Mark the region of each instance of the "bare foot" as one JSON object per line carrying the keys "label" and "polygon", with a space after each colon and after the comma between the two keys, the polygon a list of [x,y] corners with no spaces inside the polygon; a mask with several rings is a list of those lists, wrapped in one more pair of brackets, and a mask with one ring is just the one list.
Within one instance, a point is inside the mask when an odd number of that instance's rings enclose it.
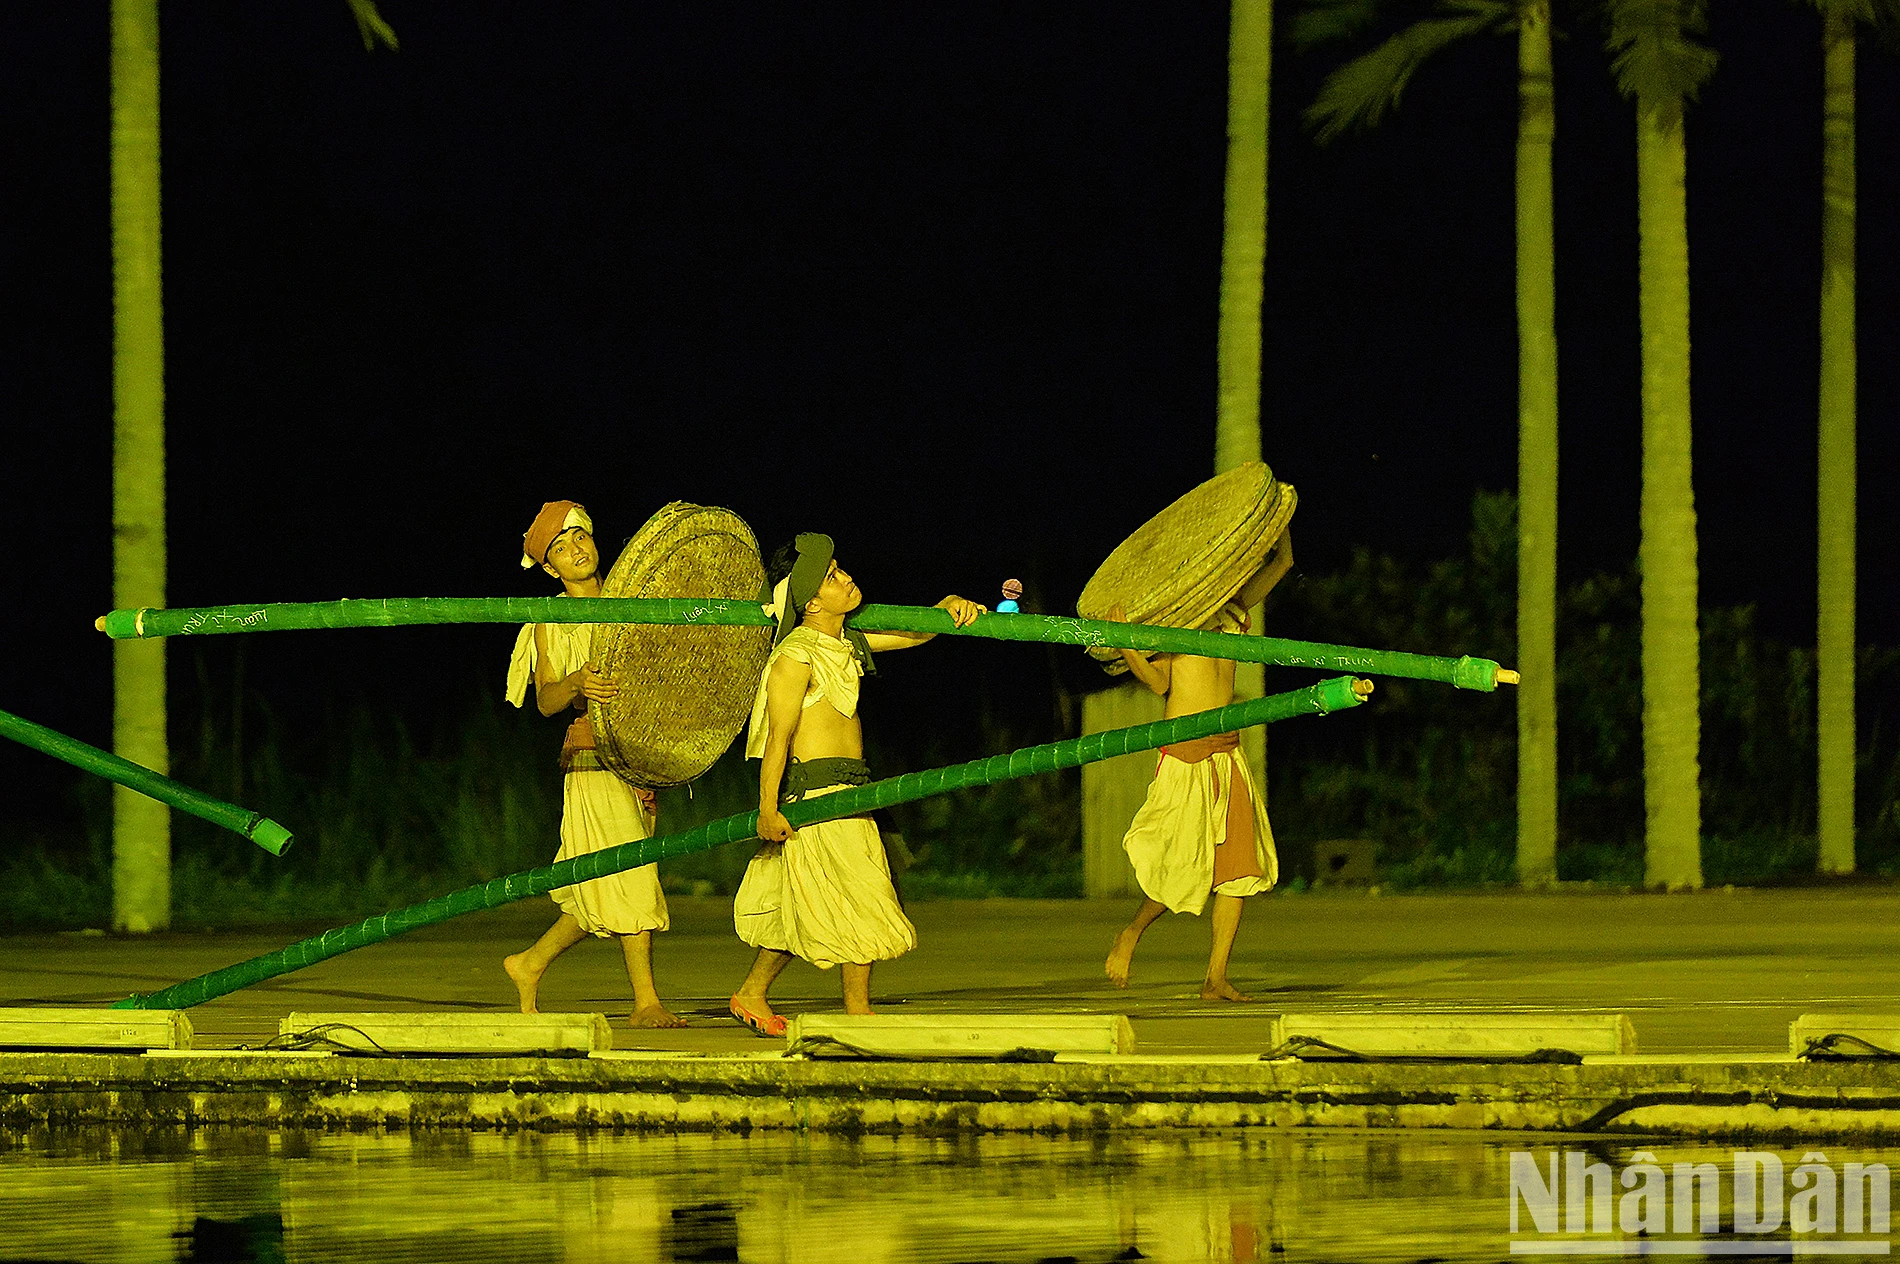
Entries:
{"label": "bare foot", "polygon": [[686,1021],[667,1010],[662,1004],[657,1003],[632,1012],[629,1019],[630,1026],[634,1028],[683,1028],[689,1025]]}
{"label": "bare foot", "polygon": [[1250,1002],[1252,997],[1237,990],[1223,977],[1222,979],[1205,981],[1201,993],[1201,1000],[1222,1000],[1232,1002]]}
{"label": "bare foot", "polygon": [[503,963],[504,970],[517,987],[519,996],[521,1013],[530,1015],[538,1013],[537,1002],[538,984],[543,971],[534,969],[529,963],[528,954],[524,952],[505,957]]}
{"label": "bare foot", "polygon": [[1105,972],[1110,981],[1118,988],[1126,988],[1131,973],[1132,959],[1139,937],[1131,929],[1125,928],[1118,935],[1105,964]]}

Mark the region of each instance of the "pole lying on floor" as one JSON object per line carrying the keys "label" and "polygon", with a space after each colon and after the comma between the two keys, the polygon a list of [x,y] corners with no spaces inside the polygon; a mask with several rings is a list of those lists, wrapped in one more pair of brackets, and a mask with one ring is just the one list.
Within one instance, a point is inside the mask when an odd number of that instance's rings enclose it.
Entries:
{"label": "pole lying on floor", "polygon": [[[174,609],[113,610],[94,625],[115,639],[269,631],[466,623],[634,623],[684,625],[766,626],[772,622],[756,602],[726,599],[520,597],[516,598],[395,598]],[[1518,680],[1517,674],[1488,659],[1444,657],[1193,630],[1032,614],[982,614],[969,626],[958,628],[947,611],[937,608],[869,604],[850,616],[851,625],[864,631],[928,633],[1184,654],[1288,666],[1435,681],[1486,692]]]}
{"label": "pole lying on floor", "polygon": [[282,855],[294,836],[281,825],[253,811],[221,801],[145,767],[8,712],[0,711],[0,734],[102,778],[127,787],[167,805],[242,835],[274,855]]}
{"label": "pole lying on floor", "polygon": [[[490,881],[315,936],[279,950],[163,989],[119,1001],[113,1008],[180,1010],[392,937],[458,917],[668,858],[757,837],[757,811],[727,817],[681,833],[631,842]],[[1307,714],[1324,714],[1361,704],[1372,691],[1372,682],[1342,676],[1292,691],[1180,717],[1024,749],[959,765],[903,775],[785,805],[784,816],[796,828],[973,786],[1050,771]]]}

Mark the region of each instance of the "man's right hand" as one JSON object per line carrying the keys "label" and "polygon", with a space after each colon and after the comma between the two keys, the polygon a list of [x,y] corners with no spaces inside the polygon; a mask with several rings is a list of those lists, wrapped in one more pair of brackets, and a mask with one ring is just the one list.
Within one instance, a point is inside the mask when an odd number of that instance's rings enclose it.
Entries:
{"label": "man's right hand", "polygon": [[600,673],[595,670],[592,664],[588,662],[577,672],[579,696],[593,702],[607,702],[616,697],[618,692],[618,686],[611,675]]}
{"label": "man's right hand", "polygon": [[769,807],[760,809],[757,830],[758,837],[764,841],[784,843],[795,837],[795,832],[786,817],[778,809]]}

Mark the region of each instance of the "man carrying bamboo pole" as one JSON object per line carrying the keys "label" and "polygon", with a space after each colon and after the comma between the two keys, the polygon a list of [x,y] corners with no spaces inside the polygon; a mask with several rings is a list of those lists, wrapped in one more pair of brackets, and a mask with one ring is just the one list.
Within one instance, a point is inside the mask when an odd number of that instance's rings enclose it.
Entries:
{"label": "man carrying bamboo pole", "polygon": [[[1146,929],[1168,911],[1199,914],[1212,896],[1210,959],[1200,994],[1205,1000],[1250,1001],[1226,975],[1246,897],[1271,890],[1279,871],[1266,811],[1245,759],[1239,756],[1239,734],[1228,733],[1162,748],[1146,799],[1122,841],[1145,897],[1131,922],[1117,936],[1105,963],[1105,973],[1116,987],[1127,987],[1135,949]],[[1159,655],[1151,662],[1135,650],[1118,651],[1133,676],[1165,700],[1164,719],[1227,706],[1234,700],[1235,661],[1188,655]],[[1291,532],[1281,529],[1258,569],[1219,610],[1208,626],[1233,634],[1247,631],[1249,608],[1258,605],[1292,566]],[[1112,619],[1125,622],[1125,610],[1119,604],[1109,612]]]}
{"label": "man carrying bamboo pole", "polygon": [[[653,835],[653,793],[632,786],[604,767],[597,753],[587,704],[615,698],[619,689],[613,678],[593,670],[590,624],[535,624],[521,628],[510,664],[507,697],[517,707],[524,704],[531,678],[541,714],[553,716],[574,707],[582,714],[570,724],[562,747],[563,809],[558,861]],[[652,932],[666,930],[670,923],[655,864],[649,865],[551,891],[562,914],[531,948],[503,959],[503,968],[517,988],[523,1014],[537,1013],[538,983],[553,960],[590,935],[618,939],[635,996],[632,1027],[685,1027],[659,1000],[652,969]],[[546,503],[524,537],[522,567],[537,565],[561,582],[567,597],[599,597],[601,588],[599,555],[592,536],[592,521],[584,508],[569,500]]]}
{"label": "man carrying bamboo pole", "polygon": [[[735,929],[744,941],[759,949],[754,965],[730,1004],[731,1015],[761,1035],[782,1036],[786,1023],[767,1002],[767,989],[795,955],[822,968],[839,965],[846,1013],[870,1014],[869,987],[873,962],[897,957],[915,946],[915,930],[898,903],[878,831],[869,818],[860,816],[792,829],[779,805],[869,782],[857,705],[860,679],[872,666],[872,651],[904,649],[931,639],[928,633],[863,633],[845,626],[845,617],[862,603],[862,594],[850,575],[837,564],[831,537],[806,532],[776,552],[767,571],[766,609],[780,621],[752,713],[746,756],[761,759],[758,834],[762,841],[734,900]],[[938,603],[959,627],[968,626],[985,607],[952,594]]]}

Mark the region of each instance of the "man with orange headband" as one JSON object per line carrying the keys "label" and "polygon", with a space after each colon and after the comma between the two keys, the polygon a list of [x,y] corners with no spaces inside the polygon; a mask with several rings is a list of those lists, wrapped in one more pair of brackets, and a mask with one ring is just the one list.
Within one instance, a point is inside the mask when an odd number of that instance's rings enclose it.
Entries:
{"label": "man with orange headband", "polygon": [[[780,806],[868,782],[858,707],[859,679],[874,670],[872,652],[907,648],[931,639],[930,634],[862,633],[844,621],[862,602],[861,590],[836,560],[831,537],[806,532],[774,554],[761,601],[779,623],[751,717],[746,757],[761,759],[758,833],[764,843],[749,865],[734,902],[735,929],[758,953],[747,979],[729,1003],[732,1016],[762,1035],[782,1036],[787,1023],[768,1004],[766,990],[795,955],[823,969],[839,965],[846,1013],[870,1014],[869,987],[873,962],[897,957],[915,946],[915,930],[897,901],[878,830],[867,815],[820,823],[793,831]],[[959,627],[969,625],[985,607],[952,594],[938,603]]]}
{"label": "man with orange headband", "polygon": [[[613,678],[595,671],[590,660],[592,624],[541,624],[522,627],[510,665],[507,697],[517,707],[524,705],[531,680],[540,712],[549,717],[576,708],[562,747],[563,809],[558,861],[652,836],[654,795],[623,781],[599,761],[587,705],[612,699],[619,690]],[[687,1024],[665,1008],[658,995],[652,971],[652,932],[669,928],[668,912],[654,863],[551,891],[561,915],[530,949],[504,958],[504,969],[517,988],[523,1014],[535,1014],[539,981],[553,960],[589,935],[618,939],[636,999],[630,1022],[634,1027],[681,1027]],[[592,536],[592,521],[584,508],[570,500],[546,503],[524,537],[522,568],[538,566],[562,583],[566,597],[598,597],[601,589],[599,553]]]}

